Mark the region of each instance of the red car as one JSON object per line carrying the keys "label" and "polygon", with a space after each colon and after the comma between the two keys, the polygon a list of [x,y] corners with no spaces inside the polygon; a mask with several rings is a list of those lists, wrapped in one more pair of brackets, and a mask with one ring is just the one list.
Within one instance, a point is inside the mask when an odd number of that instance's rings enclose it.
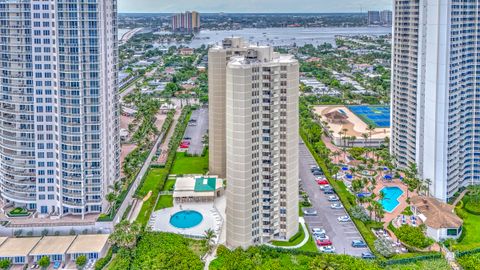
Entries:
{"label": "red car", "polygon": [[323,179],[324,180],[317,180],[317,184],[320,185],[325,185],[329,184],[327,180]]}
{"label": "red car", "polygon": [[321,239],[317,240],[316,239],[316,244],[319,246],[331,246],[332,244],[332,242],[328,239],[324,239],[320,240]]}
{"label": "red car", "polygon": [[181,144],[190,145],[190,142],[188,141],[182,141]]}
{"label": "red car", "polygon": [[181,149],[184,149],[189,148],[189,144],[185,144],[183,142],[180,146]]}

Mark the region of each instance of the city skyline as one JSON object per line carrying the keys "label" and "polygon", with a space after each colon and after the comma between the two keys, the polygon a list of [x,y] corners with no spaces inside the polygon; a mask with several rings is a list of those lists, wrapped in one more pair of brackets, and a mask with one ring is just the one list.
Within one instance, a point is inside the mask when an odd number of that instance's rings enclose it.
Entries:
{"label": "city skyline", "polygon": [[334,13],[355,12],[366,12],[369,10],[377,10],[392,9],[391,0],[367,0],[363,1],[349,0],[329,1],[325,0],[315,1],[308,0],[290,1],[285,0],[279,1],[268,0],[259,2],[254,0],[240,1],[221,1],[215,0],[197,1],[187,0],[154,2],[147,0],[130,1],[126,0],[118,0],[119,13],[174,13],[182,11],[186,9],[196,10],[201,13],[216,13],[220,12],[233,13],[317,13],[330,12]]}

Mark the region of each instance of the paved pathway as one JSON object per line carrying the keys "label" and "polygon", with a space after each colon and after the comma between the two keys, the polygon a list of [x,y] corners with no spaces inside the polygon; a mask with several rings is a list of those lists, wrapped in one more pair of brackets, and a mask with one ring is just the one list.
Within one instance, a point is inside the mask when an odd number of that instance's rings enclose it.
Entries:
{"label": "paved pathway", "polygon": [[310,237],[309,231],[308,230],[305,224],[305,220],[303,217],[299,217],[299,222],[301,225],[305,236],[301,243],[298,244],[294,246],[276,246],[268,243],[265,245],[276,248],[289,249],[297,249],[303,246],[309,241]]}
{"label": "paved pathway", "polygon": [[454,207],[460,202],[468,191],[468,189],[465,189],[456,199],[453,204]]}

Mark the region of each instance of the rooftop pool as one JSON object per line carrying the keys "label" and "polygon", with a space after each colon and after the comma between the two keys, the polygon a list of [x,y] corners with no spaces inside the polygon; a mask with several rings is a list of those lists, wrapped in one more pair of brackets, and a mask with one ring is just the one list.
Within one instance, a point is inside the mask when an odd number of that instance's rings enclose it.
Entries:
{"label": "rooftop pool", "polygon": [[176,228],[185,229],[191,228],[196,226],[202,222],[203,218],[202,214],[196,211],[190,210],[185,210],[178,212],[171,216],[170,220],[170,224]]}
{"label": "rooftop pool", "polygon": [[381,191],[384,195],[384,199],[378,201],[382,204],[382,205],[385,211],[389,212],[390,213],[394,211],[394,210],[400,203],[398,199],[403,193],[403,191],[398,187],[384,187]]}

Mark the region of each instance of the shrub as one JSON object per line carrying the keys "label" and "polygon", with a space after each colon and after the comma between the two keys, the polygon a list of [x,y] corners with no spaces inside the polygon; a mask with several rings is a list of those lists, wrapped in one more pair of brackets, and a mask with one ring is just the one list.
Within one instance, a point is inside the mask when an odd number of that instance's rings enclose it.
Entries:
{"label": "shrub", "polygon": [[95,263],[94,268],[96,270],[102,270],[110,261],[112,257],[112,249],[109,249],[105,257],[101,258]]}
{"label": "shrub", "polygon": [[377,251],[383,256],[387,258],[391,257],[395,254],[395,250],[390,241],[384,238],[379,238],[374,241],[374,246]]}
{"label": "shrub", "polygon": [[352,217],[361,221],[364,223],[370,221],[370,217],[367,212],[361,205],[358,205],[351,208],[351,215]]}
{"label": "shrub", "polygon": [[87,257],[84,255],[80,255],[82,256],[78,256],[75,262],[78,268],[82,269],[86,264],[87,262]]}
{"label": "shrub", "polygon": [[8,269],[10,267],[11,263],[11,261],[7,259],[4,259],[0,260],[0,269]]}
{"label": "shrub", "polygon": [[404,243],[413,247],[421,248],[421,249],[425,248],[429,246],[433,243],[433,240],[425,236],[425,235],[421,228],[407,225],[403,225],[395,231],[396,236]]}

